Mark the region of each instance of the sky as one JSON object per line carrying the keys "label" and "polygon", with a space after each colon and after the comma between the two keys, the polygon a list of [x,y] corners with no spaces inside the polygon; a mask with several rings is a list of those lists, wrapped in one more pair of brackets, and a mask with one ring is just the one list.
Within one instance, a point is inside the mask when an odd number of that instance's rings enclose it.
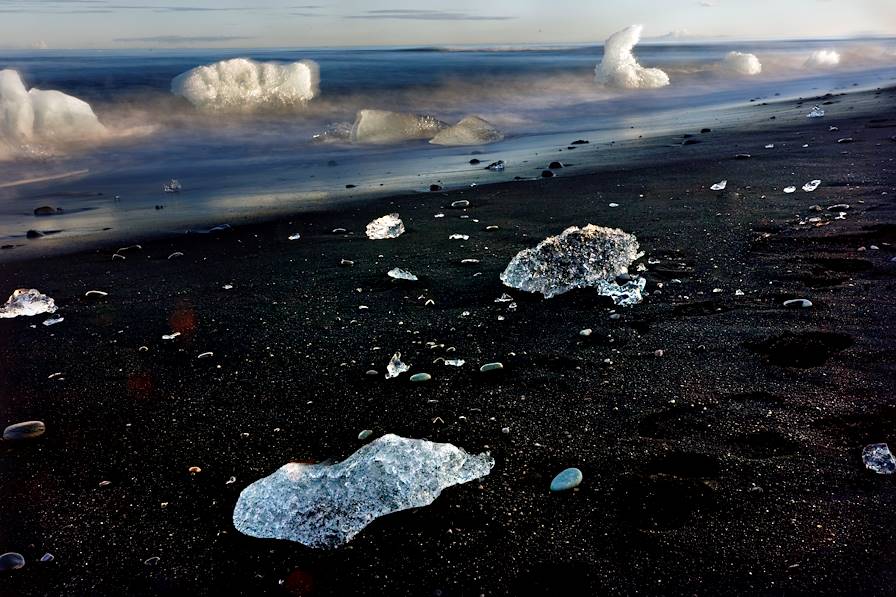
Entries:
{"label": "sky", "polygon": [[431,0],[41,0],[0,0],[0,48],[40,48],[309,47],[571,43],[599,43],[613,32],[637,22],[645,26],[644,38],[672,35],[677,39],[720,37],[739,39],[842,37],[861,35],[896,35],[896,0]]}

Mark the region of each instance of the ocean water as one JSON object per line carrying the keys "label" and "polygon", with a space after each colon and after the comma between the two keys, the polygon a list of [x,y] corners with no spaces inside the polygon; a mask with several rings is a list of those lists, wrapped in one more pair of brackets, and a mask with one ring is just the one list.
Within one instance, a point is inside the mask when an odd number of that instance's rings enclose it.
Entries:
{"label": "ocean water", "polygon": [[[131,51],[0,51],[0,68],[18,69],[29,88],[57,89],[87,101],[114,137],[101,144],[33,149],[0,162],[0,244],[15,244],[18,253],[82,239],[170,232],[276,214],[357,197],[424,191],[435,181],[447,187],[536,176],[540,170],[535,154],[559,149],[579,137],[600,144],[710,126],[736,125],[748,104],[896,84],[896,39],[870,39],[686,44],[682,43],[643,43],[634,48],[640,64],[665,70],[672,84],[659,89],[611,89],[594,83],[594,68],[603,55],[601,46],[549,47]],[[169,91],[172,78],[193,67],[235,57],[267,61],[315,60],[320,66],[320,94],[305,107],[274,112],[229,114],[202,112]],[[313,137],[325,131],[348,127],[363,107],[434,115],[450,124],[471,113],[491,121],[506,134],[505,141],[481,147],[438,147],[419,140],[383,146],[354,145],[344,140],[323,143]],[[719,66],[727,51],[754,52],[763,64],[763,73],[752,77],[731,75]],[[813,69],[803,66],[812,51],[836,47],[843,59],[835,69]],[[467,164],[475,151],[481,160],[504,159],[509,165],[504,173],[493,173]],[[53,217],[34,217],[33,209],[43,204],[65,209]],[[184,186],[178,194],[162,193],[163,184],[174,177]],[[34,242],[24,239],[29,228],[53,233]]]}

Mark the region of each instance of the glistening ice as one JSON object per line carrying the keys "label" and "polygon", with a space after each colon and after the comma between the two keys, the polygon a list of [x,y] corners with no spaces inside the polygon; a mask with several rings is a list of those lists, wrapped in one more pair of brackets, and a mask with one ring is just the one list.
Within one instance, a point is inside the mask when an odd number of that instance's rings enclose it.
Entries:
{"label": "glistening ice", "polygon": [[613,87],[630,89],[643,88],[656,88],[669,85],[670,81],[668,75],[659,68],[645,68],[638,63],[632,52],[633,48],[640,40],[643,25],[633,25],[614,34],[607,39],[604,45],[604,54],[601,63],[595,68],[595,79],[597,83]]}

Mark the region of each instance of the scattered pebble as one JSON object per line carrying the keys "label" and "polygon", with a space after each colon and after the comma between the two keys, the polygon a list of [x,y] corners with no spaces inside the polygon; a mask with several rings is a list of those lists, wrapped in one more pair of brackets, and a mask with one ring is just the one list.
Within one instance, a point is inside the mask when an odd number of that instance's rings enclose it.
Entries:
{"label": "scattered pebble", "polygon": [[784,301],[783,304],[785,307],[792,308],[809,308],[813,306],[813,304],[810,300],[801,298],[799,299],[793,299]]}
{"label": "scattered pebble", "polygon": [[418,373],[411,376],[408,381],[412,382],[417,383],[430,381],[432,378],[430,374],[426,373]]}
{"label": "scattered pebble", "polygon": [[489,363],[485,364],[480,367],[480,372],[488,372],[500,370],[504,368],[503,364],[500,362]]}
{"label": "scattered pebble", "polygon": [[556,476],[552,481],[550,485],[550,490],[553,492],[559,492],[572,489],[578,486],[583,481],[583,475],[580,469],[576,468],[567,468]]}
{"label": "scattered pebble", "polygon": [[20,569],[25,566],[25,557],[16,552],[8,552],[0,555],[0,572],[10,571]]}
{"label": "scattered pebble", "polygon": [[37,420],[32,420],[18,423],[8,426],[4,430],[3,435],[3,439],[7,441],[21,441],[33,439],[40,437],[45,433],[46,429],[44,422]]}
{"label": "scattered pebble", "polygon": [[372,436],[374,430],[366,429],[360,432],[356,438],[360,441],[368,440],[367,439]]}

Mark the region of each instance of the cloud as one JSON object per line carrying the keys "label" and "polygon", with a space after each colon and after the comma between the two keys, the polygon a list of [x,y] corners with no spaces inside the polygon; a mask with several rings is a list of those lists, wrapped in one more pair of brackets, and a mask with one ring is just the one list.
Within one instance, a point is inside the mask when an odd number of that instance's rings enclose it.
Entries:
{"label": "cloud", "polygon": [[120,43],[142,42],[146,43],[177,44],[210,43],[232,41],[239,41],[255,39],[254,37],[238,36],[190,36],[168,35],[166,36],[132,37],[114,39],[113,41]]}
{"label": "cloud", "polygon": [[347,19],[394,19],[440,21],[490,21],[509,20],[516,17],[504,16],[495,16],[475,15],[463,12],[422,9],[382,9],[368,11],[361,15],[346,16]]}

